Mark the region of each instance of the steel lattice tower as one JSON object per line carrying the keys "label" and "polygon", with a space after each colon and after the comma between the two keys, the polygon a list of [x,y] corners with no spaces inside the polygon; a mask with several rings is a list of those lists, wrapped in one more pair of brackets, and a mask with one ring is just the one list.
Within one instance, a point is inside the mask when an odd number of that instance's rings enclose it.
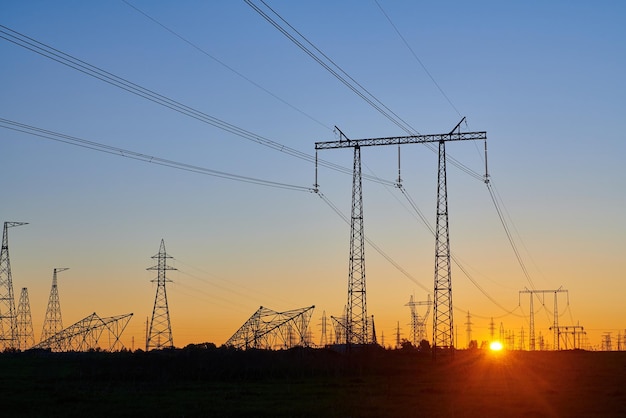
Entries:
{"label": "steel lattice tower", "polygon": [[[428,143],[438,142],[439,146],[436,235],[435,254],[434,312],[433,329],[433,356],[438,349],[454,349],[454,337],[452,306],[452,293],[450,267],[450,249],[448,227],[448,209],[445,148],[445,142],[452,141],[477,140],[486,140],[486,132],[460,132],[460,125],[465,119],[464,117],[451,132],[444,134],[433,134],[372,138],[352,140],[348,138],[337,128],[340,135],[339,140],[315,143],[315,150],[345,148],[355,148],[355,159],[353,185],[353,196],[350,263],[351,267],[350,283],[353,283],[352,269],[354,264],[361,261],[358,257],[364,253],[357,253],[356,257],[352,247],[355,241],[364,239],[363,232],[361,175],[360,166],[360,148],[364,146],[377,146],[390,145],[399,146],[403,144]],[[354,319],[349,311],[347,323],[348,330],[352,330],[351,335],[355,333],[355,326],[350,322]],[[349,302],[355,295],[353,287],[349,292]],[[365,303],[364,274],[363,269],[363,283],[362,296]],[[363,321],[363,326],[366,327],[367,318],[364,312]],[[316,165],[315,191],[318,190]],[[355,216],[355,205],[360,212]]]}
{"label": "steel lattice tower", "polygon": [[170,319],[166,290],[166,282],[172,282],[166,276],[166,270],[176,270],[176,268],[167,266],[166,260],[172,258],[166,254],[164,241],[162,238],[158,254],[150,257],[157,260],[157,265],[149,268],[146,270],[158,270],[158,277],[151,282],[157,282],[157,288],[149,330],[146,342],[146,351],[153,349],[174,348]]}
{"label": "steel lattice tower", "polygon": [[52,285],[47,308],[40,341],[43,341],[59,332],[63,329],[62,319],[60,302],[57,283],[57,273],[59,273],[67,270],[70,268],[54,268],[53,275]]}
{"label": "steel lattice tower", "polygon": [[[426,330],[426,322],[429,315],[432,304],[429,294],[427,301],[415,301],[413,296],[411,294],[409,302],[403,306],[410,306],[411,316],[411,320],[410,324],[411,328],[410,333],[411,342],[416,347],[418,347],[422,340],[427,339]],[[416,306],[426,305],[427,309],[424,315],[420,319],[420,315],[417,313]]]}
{"label": "steel lattice tower", "polygon": [[13,348],[17,348],[17,318],[16,313],[9,255],[8,238],[8,228],[28,224],[23,222],[4,222],[2,244],[0,251],[0,349]]}
{"label": "steel lattice tower", "polygon": [[321,332],[320,347],[324,347],[328,345],[327,330],[327,317],[325,312],[324,310],[322,315],[321,322]]}
{"label": "steel lattice tower", "polygon": [[433,354],[440,348],[454,349],[454,343],[451,271],[448,214],[447,183],[445,147],[445,141],[441,140],[439,144],[438,184],[437,189],[437,213],[436,222],[435,257],[434,300],[433,339]]}
{"label": "steel lattice tower", "polygon": [[31,347],[35,344],[34,335],[30,305],[28,293],[28,288],[22,288],[17,310],[17,348],[21,350],[25,350]]}
{"label": "steel lattice tower", "polygon": [[354,150],[353,184],[352,191],[351,226],[350,241],[349,275],[348,284],[347,327],[346,344],[368,344],[368,323],[366,299],[365,265],[363,209],[360,147],[355,145]]}

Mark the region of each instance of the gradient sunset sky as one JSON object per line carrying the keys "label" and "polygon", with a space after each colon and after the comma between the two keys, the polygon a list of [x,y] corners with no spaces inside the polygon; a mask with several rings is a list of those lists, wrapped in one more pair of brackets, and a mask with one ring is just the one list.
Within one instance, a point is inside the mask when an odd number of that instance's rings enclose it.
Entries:
{"label": "gradient sunset sky", "polygon": [[[590,346],[599,348],[604,333],[624,334],[626,327],[626,220],[626,140],[622,126],[626,108],[626,3],[619,1],[432,2],[368,1],[269,1],[265,2],[353,78],[420,133],[447,133],[465,116],[464,131],[487,131],[489,174],[530,280],[521,269],[485,184],[453,166],[447,167],[451,250],[472,277],[451,266],[457,347],[466,346],[466,314],[471,312],[472,339],[488,340],[490,319],[519,336],[522,328],[528,333],[529,298],[517,293],[525,288],[569,290],[558,298],[560,325],[584,325]],[[1,220],[30,223],[8,231],[14,292],[28,287],[36,341],[40,336],[54,267],[70,267],[59,275],[59,291],[65,327],[96,311],[101,316],[135,313],[124,335],[125,345],[144,348],[145,319],[151,315],[155,293],[153,259],[163,238],[174,268],[167,289],[175,346],[206,341],[223,344],[261,305],[279,311],[316,305],[311,325],[314,342],[319,342],[321,314],[340,316],[347,300],[349,226],[314,192],[263,186],[184,171],[61,143],[11,130],[5,122],[0,130]],[[331,75],[243,1],[4,1],[0,2],[0,24],[150,90],[277,143],[314,156],[314,142],[336,140],[335,125],[352,139],[406,134]],[[194,119],[0,39],[0,118],[148,155],[246,177],[311,188],[315,180],[313,164]],[[409,337],[409,297],[424,301],[433,288],[434,238],[396,187],[363,181],[365,234],[412,277],[408,277],[369,245],[365,249],[368,313],[375,316],[378,339],[392,346],[398,321],[404,339]],[[432,225],[435,220],[437,155],[420,144],[402,147],[402,180],[407,192]],[[350,213],[352,176],[320,166],[318,177],[321,192],[346,216]],[[398,174],[396,147],[363,148],[363,172],[393,182]],[[478,173],[484,174],[483,143],[448,143],[447,153]],[[536,330],[551,344],[553,296],[546,295],[544,307],[536,300]],[[352,169],[352,149],[320,151],[320,158]]]}

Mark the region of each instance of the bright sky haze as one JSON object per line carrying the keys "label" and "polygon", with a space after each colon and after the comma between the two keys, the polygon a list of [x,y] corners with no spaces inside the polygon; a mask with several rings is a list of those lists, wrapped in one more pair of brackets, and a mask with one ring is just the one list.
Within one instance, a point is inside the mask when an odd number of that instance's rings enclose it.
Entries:
{"label": "bright sky haze", "polygon": [[[173,260],[167,290],[175,346],[201,342],[223,343],[261,306],[280,311],[316,305],[311,325],[314,342],[319,342],[321,314],[340,316],[346,304],[350,227],[313,191],[315,164],[223,130],[74,69],[0,38],[0,126],[1,221],[18,221],[30,224],[8,230],[14,293],[28,287],[36,341],[41,333],[54,267],[70,267],[59,275],[59,291],[65,327],[96,311],[102,317],[134,312],[123,339],[127,346],[144,347],[146,317],[151,315],[155,293],[153,259],[162,238]],[[528,330],[529,300],[523,289],[568,289],[558,300],[560,325],[584,325],[590,347],[599,348],[604,334],[626,333],[626,257],[626,167],[626,143],[621,125],[626,107],[626,4],[620,1],[480,2],[317,1],[301,2],[271,0],[266,3],[369,92],[419,133],[447,133],[465,116],[462,131],[487,131],[489,176],[528,276],[522,271],[484,181],[448,164],[448,191],[451,251],[471,277],[452,264],[454,320],[458,348],[466,346],[467,311],[471,313],[472,339],[488,341],[490,320],[518,337]],[[180,2],[126,1],[6,1],[0,3],[0,24],[137,85],[275,143],[314,156],[314,142],[336,140],[335,125],[353,139],[407,134],[320,66],[243,1]],[[424,301],[433,291],[434,237],[393,182],[398,178],[397,147],[362,148],[363,173],[387,180],[389,184],[363,180],[365,234],[410,277],[370,246],[366,246],[367,309],[386,345],[394,345],[398,321],[404,339],[409,337],[409,297]],[[435,221],[437,155],[423,145],[405,145],[401,151],[402,185],[432,226]],[[18,132],[7,120],[163,159],[297,188],[274,187],[166,167]],[[346,216],[350,214],[352,176],[320,165],[317,180],[320,192]],[[482,177],[485,171],[483,143],[449,142],[447,153]],[[535,300],[536,332],[552,343],[553,297],[546,294],[544,307]],[[319,158],[352,170],[352,149],[319,151]],[[251,3],[268,10],[259,0]]]}

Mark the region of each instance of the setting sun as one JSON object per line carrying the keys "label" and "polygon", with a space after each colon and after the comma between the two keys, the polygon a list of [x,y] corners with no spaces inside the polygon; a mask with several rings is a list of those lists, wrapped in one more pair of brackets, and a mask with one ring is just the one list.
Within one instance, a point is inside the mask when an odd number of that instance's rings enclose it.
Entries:
{"label": "setting sun", "polygon": [[490,350],[493,351],[500,351],[504,348],[503,347],[502,343],[498,341],[495,341],[490,344]]}

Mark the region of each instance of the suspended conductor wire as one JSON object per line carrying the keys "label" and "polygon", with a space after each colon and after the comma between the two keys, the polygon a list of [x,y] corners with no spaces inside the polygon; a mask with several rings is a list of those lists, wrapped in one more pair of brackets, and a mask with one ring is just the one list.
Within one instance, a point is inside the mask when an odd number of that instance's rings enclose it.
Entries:
{"label": "suspended conductor wire", "polygon": [[195,279],[219,288],[234,294],[254,300],[261,296],[265,299],[273,299],[274,302],[279,302],[283,304],[287,304],[290,302],[281,298],[277,298],[272,294],[266,294],[256,289],[250,288],[237,284],[238,288],[248,291],[250,295],[245,294],[229,288],[226,286],[215,283],[218,280],[223,283],[232,284],[231,282],[225,279],[217,277],[204,270],[184,262],[179,259],[174,257],[174,261],[198,272],[205,276],[209,276],[213,281],[209,280],[187,272],[183,273]]}
{"label": "suspended conductor wire", "polygon": [[[370,245],[382,256],[404,275],[421,288],[427,292],[430,292],[431,290],[420,282],[404,269],[371,240],[365,235],[365,241]],[[350,221],[347,216],[344,215],[339,208],[338,208],[322,193],[318,191],[317,193],[324,203],[325,203],[345,222],[350,226]]]}
{"label": "suspended conductor wire", "polygon": [[409,44],[405,38],[398,29],[389,16],[377,0],[374,1],[387,20],[391,25],[396,33],[401,39],[404,44],[409,50],[414,58],[420,65],[431,80],[446,100],[459,116],[461,116],[461,114],[428,70],[424,64],[419,58],[413,49]]}
{"label": "suspended conductor wire", "polygon": [[[457,257],[453,254],[451,254],[451,258],[456,265],[477,289],[490,301],[496,306],[508,314],[512,314],[517,309],[510,310],[504,307],[487,292],[472,276]],[[433,236],[436,236],[435,231],[408,193],[402,185],[398,185],[398,187],[416,213]]]}
{"label": "suspended conductor wire", "polygon": [[495,195],[491,186],[488,181],[486,184],[495,207],[499,218],[504,230],[511,247],[526,279],[530,285],[531,289],[535,289],[535,286],[531,277],[523,261],[511,234],[510,230],[508,226],[498,203]]}
{"label": "suspended conductor wire", "polygon": [[75,137],[58,133],[2,118],[0,118],[0,127],[46,139],[114,155],[186,171],[242,182],[270,187],[307,192],[314,192],[312,188],[267,180],[224,172],[144,154],[133,151]]}
{"label": "suspended conductor wire", "polygon": [[[366,236],[364,240],[399,271],[403,274],[410,280],[427,292],[431,292],[432,289],[430,289],[424,285],[415,278],[387,254],[377,245],[370,239]],[[506,313],[503,316],[511,315],[518,316],[513,313],[519,308],[517,307],[512,310],[507,309],[500,304],[493,298],[476,282],[455,257],[451,257],[455,263],[478,289],[486,297],[496,306]],[[350,226],[350,221],[348,217],[341,212],[324,194],[318,191],[317,193],[324,202],[340,217]],[[430,231],[434,234],[434,230]]]}
{"label": "suspended conductor wire", "polygon": [[[419,134],[420,133],[385,105],[318,48],[302,34],[290,24],[279,14],[262,0],[261,3],[266,7],[294,32],[306,43],[312,47],[315,51],[308,48],[294,36],[260,8],[249,0],[244,0],[248,5],[297,46],[347,87],[365,101],[376,110],[409,135]],[[448,154],[445,159],[450,163],[472,177],[482,181],[483,177]],[[437,149],[430,143],[423,144],[433,152],[437,152]],[[341,72],[345,77],[340,74]]]}
{"label": "suspended conductor wire", "polygon": [[[391,19],[377,0],[374,0],[381,11],[405,45],[409,50],[415,59],[421,66],[440,92],[460,117],[461,115],[459,111],[446,94],[408,43]],[[489,182],[486,182],[493,202],[499,217],[504,228],[507,236],[524,274],[530,285],[534,290],[534,285],[523,262],[511,235],[509,228],[503,215],[499,203]],[[465,171],[469,174],[476,178],[478,173]],[[483,179],[487,179],[487,173]],[[485,157],[486,155],[486,147],[485,149]],[[482,159],[482,154],[479,153]]]}
{"label": "suspended conductor wire", "polygon": [[[177,112],[245,139],[309,162],[315,163],[315,157],[311,155],[279,143],[219,119],[127,80],[36,40],[0,24],[0,38],[71,68],[80,72]],[[351,169],[319,159],[318,164],[345,174],[352,174]],[[392,182],[367,176],[367,180],[375,182],[388,183]]]}
{"label": "suspended conductor wire", "polygon": [[[302,39],[325,59],[320,58],[317,54],[308,48],[294,36],[260,8],[249,0],[244,0],[247,4],[267,21],[284,35],[304,52],[317,62],[347,87],[364,100],[380,113],[407,133],[415,131],[410,125],[403,120],[386,106],[372,94],[349,75],[311,42],[284,19],[273,9],[262,0],[261,3],[266,7]],[[331,65],[335,67],[338,71],[332,68]]]}
{"label": "suspended conductor wire", "polygon": [[121,1],[138,12],[190,46],[203,54],[238,76],[254,86],[268,94],[319,125],[327,129],[332,131],[332,128],[321,122],[309,114],[286,101],[230,66],[209,53],[208,52],[162,23],[126,0]]}

